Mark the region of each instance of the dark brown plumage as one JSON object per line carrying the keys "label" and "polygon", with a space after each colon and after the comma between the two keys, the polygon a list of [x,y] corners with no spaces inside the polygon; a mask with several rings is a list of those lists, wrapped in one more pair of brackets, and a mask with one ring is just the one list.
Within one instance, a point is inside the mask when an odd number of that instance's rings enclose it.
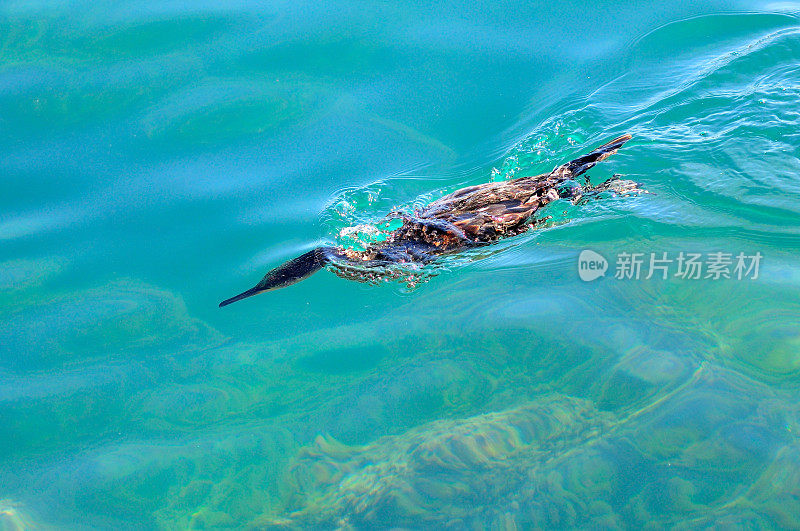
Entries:
{"label": "dark brown plumage", "polygon": [[611,179],[597,187],[576,185],[565,185],[617,151],[632,136],[625,134],[580,157],[545,174],[463,188],[433,202],[412,216],[401,213],[393,213],[386,217],[402,219],[402,226],[390,233],[386,240],[361,251],[331,247],[319,247],[269,272],[256,287],[219,304],[223,306],[262,292],[287,286],[306,278],[329,263],[339,275],[347,278],[362,279],[364,269],[399,263],[426,263],[439,256],[471,247],[493,243],[500,238],[519,234],[529,229],[536,211],[552,201],[564,196],[577,202],[583,197],[605,190],[633,191],[636,183]]}

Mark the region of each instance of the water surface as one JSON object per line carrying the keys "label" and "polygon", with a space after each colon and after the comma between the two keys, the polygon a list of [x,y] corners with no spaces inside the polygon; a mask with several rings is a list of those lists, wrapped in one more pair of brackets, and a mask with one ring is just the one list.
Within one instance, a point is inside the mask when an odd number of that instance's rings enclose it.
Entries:
{"label": "water surface", "polygon": [[[486,527],[797,526],[800,516],[800,329],[800,110],[800,3],[692,2],[431,3],[155,2],[7,1],[0,8],[0,484],[0,519],[5,527],[109,528],[294,527]],[[268,269],[323,242],[342,241],[342,230],[471,184],[540,173],[626,131],[635,139],[589,174],[596,184],[616,173],[642,183],[649,195],[549,207],[550,226],[501,243],[496,253],[447,263],[412,290],[400,283],[356,284],[324,271],[302,283],[218,310],[217,302],[253,285]],[[614,256],[621,252],[763,254],[758,279],[614,279]],[[588,247],[611,259],[609,275],[588,284],[577,277],[578,253]]]}

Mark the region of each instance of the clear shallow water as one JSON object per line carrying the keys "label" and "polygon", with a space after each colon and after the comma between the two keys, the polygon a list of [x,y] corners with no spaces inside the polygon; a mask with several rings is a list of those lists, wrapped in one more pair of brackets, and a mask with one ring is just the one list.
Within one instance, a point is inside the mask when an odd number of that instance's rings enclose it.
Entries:
{"label": "clear shallow water", "polygon": [[[796,3],[619,3],[375,5],[156,3],[6,2],[0,10],[0,354],[0,517],[6,527],[36,525],[66,528],[310,527],[616,526],[799,525],[800,333],[800,200],[799,159],[800,27]],[[360,285],[323,272],[295,286],[218,310],[217,302],[254,284],[269,267],[400,206],[420,204],[462,186],[544,171],[624,131],[635,135],[631,144],[590,173],[596,183],[616,173],[643,183],[650,194],[571,207],[557,204],[548,212],[560,223],[503,243],[483,259],[451,263],[412,291],[399,284]],[[619,252],[761,252],[764,257],[758,280],[579,280],[576,256],[587,247],[612,257]]]}

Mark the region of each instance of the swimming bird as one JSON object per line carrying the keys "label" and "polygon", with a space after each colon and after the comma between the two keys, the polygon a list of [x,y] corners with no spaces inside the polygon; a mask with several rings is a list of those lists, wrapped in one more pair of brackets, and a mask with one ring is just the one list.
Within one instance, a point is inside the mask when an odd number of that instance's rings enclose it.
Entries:
{"label": "swimming bird", "polygon": [[392,212],[385,220],[399,219],[403,224],[388,234],[386,240],[369,245],[364,251],[328,246],[318,247],[272,270],[254,287],[220,303],[221,307],[257,294],[291,285],[308,277],[325,266],[331,265],[334,272],[343,277],[358,280],[363,279],[363,271],[400,263],[427,263],[440,256],[495,242],[501,238],[520,234],[532,228],[535,212],[558,198],[567,198],[576,203],[604,191],[624,194],[638,191],[637,184],[614,177],[597,186],[579,185],[574,179],[611,155],[631,139],[631,135],[625,134],[568,163],[558,166],[549,173],[462,188],[431,203],[412,215],[401,212]]}

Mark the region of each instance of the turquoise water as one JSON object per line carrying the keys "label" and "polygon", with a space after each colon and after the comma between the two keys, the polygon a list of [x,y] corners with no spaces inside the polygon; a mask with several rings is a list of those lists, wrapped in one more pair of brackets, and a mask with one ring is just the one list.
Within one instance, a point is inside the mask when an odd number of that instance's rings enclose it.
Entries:
{"label": "turquoise water", "polygon": [[[797,2],[552,2],[328,3],[15,1],[5,0],[0,12],[0,528],[114,529],[232,527],[454,528],[800,526],[800,47]],[[267,270],[324,242],[346,242],[349,227],[376,222],[393,208],[412,208],[466,185],[541,173],[627,131],[635,139],[589,174],[596,184],[616,173],[641,183],[648,195],[548,206],[546,225],[483,253],[444,261],[417,283],[355,284],[324,271],[299,284],[218,309],[217,302],[254,285]],[[615,278],[616,256],[621,253],[683,253],[763,254],[757,279]],[[610,260],[607,275],[589,283],[578,277],[578,254],[590,248]]]}

